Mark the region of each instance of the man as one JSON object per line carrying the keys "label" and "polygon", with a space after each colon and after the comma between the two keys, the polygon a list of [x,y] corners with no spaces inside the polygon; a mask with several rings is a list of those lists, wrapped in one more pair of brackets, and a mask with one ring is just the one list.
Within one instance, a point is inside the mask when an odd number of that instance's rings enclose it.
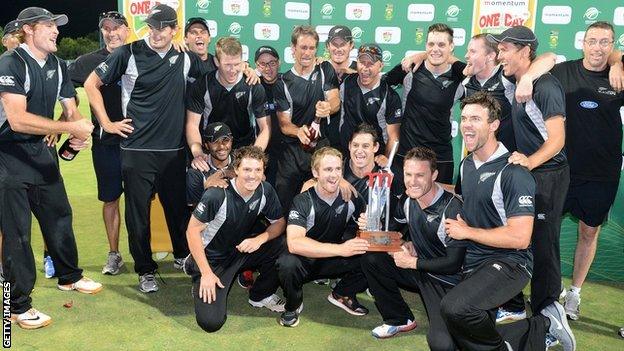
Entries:
{"label": "man", "polygon": [[528,283],[533,272],[533,262],[530,247],[536,183],[525,167],[507,162],[510,154],[503,144],[496,141],[496,131],[499,125],[500,107],[497,101],[486,92],[478,92],[462,101],[461,130],[465,145],[470,154],[464,159],[460,167],[463,214],[445,220],[445,231],[452,239],[468,241],[463,268],[464,279],[447,293],[442,300],[440,311],[449,331],[459,348],[463,350],[536,350],[544,348],[547,332],[559,340],[566,351],[575,351],[575,340],[561,305],[556,300],[541,310],[536,310],[531,318],[496,327],[495,320],[497,307],[518,294]]}
{"label": "man", "polygon": [[[193,157],[192,166],[204,171],[208,171],[208,166],[205,161],[207,156],[202,149],[201,134],[208,124],[214,122],[223,122],[231,128],[234,141],[234,148],[251,145],[256,145],[266,150],[270,135],[270,120],[267,116],[265,108],[266,98],[263,87],[259,85],[249,85],[244,81],[242,71],[242,47],[239,41],[232,37],[223,37],[218,40],[216,46],[216,60],[218,69],[205,75],[190,85],[186,98],[187,115],[186,120],[186,138]],[[256,127],[260,132],[256,135]]]}
{"label": "man", "polygon": [[[68,23],[67,15],[54,15],[47,10],[37,7],[29,7],[20,12],[17,19],[24,42],[12,51],[0,57],[0,115],[7,117],[0,125],[0,216],[0,230],[3,235],[3,266],[5,280],[10,283],[10,302],[11,320],[26,329],[42,328],[51,323],[51,317],[32,308],[31,294],[36,278],[35,263],[30,242],[31,232],[31,210],[39,222],[49,252],[55,263],[59,289],[64,291],[75,290],[93,295],[102,289],[102,285],[83,276],[78,264],[78,256],[72,225],[72,213],[56,159],[42,140],[46,134],[69,133],[72,147],[77,150],[86,148],[93,125],[82,117],[76,108],[75,93],[68,76],[65,62],[53,55],[57,50],[58,26]],[[55,100],[59,99],[68,121],[53,121]]]}
{"label": "man", "polygon": [[[309,126],[319,117],[321,127],[327,123],[324,118],[337,111],[340,105],[338,83],[335,72],[329,63],[325,62],[315,66],[315,57],[318,41],[318,34],[311,26],[296,26],[291,36],[291,48],[295,62],[291,70],[283,74],[281,79],[275,86],[274,95],[280,127],[284,137],[284,147],[278,163],[278,170],[276,178],[276,187],[281,204],[285,210],[289,209],[293,198],[301,188],[303,182],[311,178],[310,167],[311,154],[303,149],[302,145],[307,145],[311,143]],[[322,134],[316,142],[316,148],[326,145],[327,141]]]}
{"label": "man", "polygon": [[187,77],[199,77],[201,64],[198,56],[191,53],[180,53],[173,48],[172,40],[178,29],[176,12],[169,6],[161,4],[153,7],[145,21],[150,29],[147,38],[119,47],[90,75],[84,85],[93,111],[102,126],[110,123],[110,115],[104,106],[101,89],[104,84],[111,84],[122,78],[122,111],[124,118],[109,132],[122,136],[120,146],[125,199],[125,217],[130,250],[135,262],[134,269],[139,276],[139,290],[145,293],[158,291],[154,274],[158,266],[151,257],[149,212],[151,199],[156,191],[162,203],[173,246],[174,267],[182,269],[182,261],[189,253],[184,233],[190,214],[186,206],[185,191],[185,155],[183,139],[185,109],[184,104],[184,94]]}
{"label": "man", "polygon": [[[407,153],[404,165],[404,178],[407,197],[402,199],[396,211],[392,230],[399,229],[401,225],[407,225],[410,239],[403,244],[403,251],[394,253],[367,253],[362,260],[362,266],[378,309],[385,323],[372,330],[373,337],[387,338],[416,328],[416,322],[411,311],[401,295],[399,287],[409,287],[418,290],[428,316],[430,327],[426,337],[430,350],[452,350],[456,348],[439,311],[441,298],[460,281],[459,271],[463,261],[466,243],[451,239],[444,231],[444,222],[446,218],[456,218],[461,211],[462,204],[460,200],[435,182],[437,174],[435,153],[428,148],[416,147]],[[361,231],[366,228],[366,218],[364,214],[359,222]]]}
{"label": "man", "polygon": [[20,42],[20,39],[18,35],[20,28],[19,22],[16,20],[8,22],[5,26],[3,31],[2,44],[6,49],[6,51],[12,50],[19,46]]}
{"label": "man", "polygon": [[[237,271],[257,266],[260,273],[258,278],[251,288],[249,302],[254,307],[265,307],[276,312],[284,312],[284,303],[275,293],[279,285],[274,261],[284,249],[283,239],[279,238],[285,227],[285,222],[276,193],[268,183],[262,181],[266,157],[260,148],[253,146],[245,146],[235,152],[233,168],[236,172],[236,176],[225,189],[214,187],[207,189],[195,210],[188,225],[187,234],[191,255],[185,264],[185,270],[193,279],[193,295],[197,324],[207,332],[214,332],[220,329],[226,321],[227,297]],[[251,230],[259,215],[265,215],[271,223],[264,232],[256,235],[251,234]]]}
{"label": "man", "polygon": [[[537,186],[535,199],[535,219],[531,244],[536,269],[531,279],[531,306],[533,312],[537,313],[557,300],[560,292],[561,282],[559,241],[561,222],[561,216],[569,181],[569,169],[563,148],[565,140],[565,131],[564,126],[565,106],[563,90],[559,81],[550,74],[545,74],[533,82],[533,96],[528,102],[520,103],[514,98],[512,105],[512,120],[517,149],[509,158],[509,162],[523,166],[529,169],[535,178]],[[533,32],[524,26],[514,26],[497,36],[488,35],[488,40],[498,42],[499,58],[506,76],[514,76],[516,81],[520,81],[534,59],[538,42]]]}
{"label": "man", "polygon": [[280,58],[278,53],[273,47],[264,45],[258,48],[255,53],[254,58],[256,66],[256,70],[260,72],[261,83],[265,91],[266,99],[266,110],[270,118],[271,133],[268,145],[266,151],[269,157],[265,173],[267,181],[275,188],[278,160],[282,151],[282,134],[279,125],[279,121],[277,117],[277,110],[274,95],[275,84],[281,76],[279,72],[280,68]]}
{"label": "man", "polygon": [[340,143],[343,150],[347,149],[352,134],[356,127],[362,123],[367,123],[375,128],[378,135],[381,135],[379,153],[388,157],[395,142],[399,140],[402,110],[400,97],[381,77],[380,73],[383,65],[381,48],[375,44],[364,44],[358,49],[357,68],[357,74],[346,75],[340,87],[341,110],[340,115]]}
{"label": "man", "polygon": [[366,290],[367,284],[361,271],[359,255],[365,253],[368,248],[368,241],[350,235],[351,239],[344,241],[344,236],[349,237],[345,232],[364,209],[365,205],[360,197],[347,201],[340,196],[338,184],[342,178],[342,154],[338,150],[328,147],[323,147],[314,152],[311,163],[313,174],[317,181],[315,186],[296,196],[288,217],[287,236],[288,252],[283,253],[276,262],[279,277],[286,301],[285,309],[278,322],[285,327],[296,327],[299,322],[299,315],[303,307],[303,284],[318,278],[342,277],[327,298],[329,302],[353,315],[360,316],[368,314],[368,309],[358,302],[356,294]]}
{"label": "man", "polygon": [[184,29],[184,41],[190,51],[196,53],[200,58],[204,66],[203,72],[210,72],[217,69],[215,57],[207,51],[211,40],[208,22],[204,18],[198,17],[192,17],[187,20]]}
{"label": "man", "polygon": [[[92,152],[93,163],[98,187],[98,199],[103,202],[102,213],[109,245],[108,259],[102,270],[103,274],[117,275],[124,263],[119,252],[119,240],[120,222],[119,199],[123,191],[120,151],[119,144],[121,138],[117,133],[118,128],[124,124],[121,102],[121,79],[111,84],[102,86],[101,90],[105,107],[111,119],[110,123],[101,125],[98,121],[96,115],[92,112],[92,121],[94,125]],[[120,13],[116,11],[109,11],[100,16],[99,27],[106,47],[81,56],[68,68],[72,81],[76,87],[82,86],[89,75],[98,65],[106,60],[110,53],[120,46],[124,45],[129,34],[129,30],[126,18]]]}
{"label": "man", "polygon": [[[579,318],[580,292],[595,255],[598,237],[601,225],[606,219],[610,208],[614,202],[619,185],[622,143],[622,134],[620,110],[624,104],[624,93],[616,91],[610,87],[609,80],[610,67],[607,60],[614,54],[614,31],[612,25],[606,22],[599,21],[592,24],[586,30],[583,43],[583,58],[560,63],[551,72],[561,83],[564,88],[566,104],[566,152],[570,165],[570,181],[564,210],[579,219],[578,232],[578,241],[575,254],[572,284],[566,295],[564,307],[569,318],[575,320]],[[617,54],[618,62],[622,65],[621,54]]]}

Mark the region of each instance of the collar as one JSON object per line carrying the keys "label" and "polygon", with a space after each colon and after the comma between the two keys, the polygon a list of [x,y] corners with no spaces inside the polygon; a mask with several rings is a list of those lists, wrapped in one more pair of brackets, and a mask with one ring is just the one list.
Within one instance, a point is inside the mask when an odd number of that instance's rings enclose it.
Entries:
{"label": "collar", "polygon": [[46,66],[45,65],[47,60],[47,56],[46,55],[46,60],[42,60],[36,57],[32,52],[29,47],[26,43],[22,43],[18,46],[21,48],[32,58],[37,62],[40,67]]}
{"label": "collar", "polygon": [[498,146],[494,153],[484,162],[482,162],[476,159],[473,153],[473,159],[475,166],[477,169],[484,164],[492,161],[500,157],[509,152],[504,145],[500,142],[498,142]]}

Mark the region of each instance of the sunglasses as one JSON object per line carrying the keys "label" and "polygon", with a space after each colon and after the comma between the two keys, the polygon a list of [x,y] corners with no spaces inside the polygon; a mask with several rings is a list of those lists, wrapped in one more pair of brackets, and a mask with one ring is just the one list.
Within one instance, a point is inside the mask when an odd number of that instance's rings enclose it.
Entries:
{"label": "sunglasses", "polygon": [[116,21],[121,21],[127,25],[127,21],[124,15],[116,11],[107,11],[109,12],[104,12],[99,15],[99,21],[101,21],[104,19],[110,19]]}
{"label": "sunglasses", "polygon": [[382,54],[378,48],[374,46],[363,46],[359,48],[358,52],[359,54],[366,53],[381,56]]}

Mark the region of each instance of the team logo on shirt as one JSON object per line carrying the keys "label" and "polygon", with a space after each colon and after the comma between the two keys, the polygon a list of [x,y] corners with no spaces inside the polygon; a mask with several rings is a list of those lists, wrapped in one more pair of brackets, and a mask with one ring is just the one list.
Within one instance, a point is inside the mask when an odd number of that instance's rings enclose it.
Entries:
{"label": "team logo on shirt", "polygon": [[200,214],[202,214],[205,210],[205,206],[204,204],[200,202],[196,207],[196,211]]}
{"label": "team logo on shirt", "polygon": [[520,207],[528,207],[533,206],[533,201],[532,196],[531,196],[525,195],[527,196],[520,196],[518,199],[518,203]]}
{"label": "team logo on shirt", "polygon": [[340,215],[344,209],[345,205],[346,204],[344,204],[340,205],[340,206],[336,208],[335,213],[336,211],[336,215]]}
{"label": "team logo on shirt", "polygon": [[256,199],[256,200],[251,203],[250,202],[249,208],[249,212],[252,212],[256,210],[256,208],[258,205],[260,201],[260,199]]}
{"label": "team logo on shirt", "polygon": [[498,82],[496,83],[487,89],[489,91],[493,91],[498,87],[500,82]]}
{"label": "team logo on shirt", "polygon": [[369,97],[367,101],[367,105],[371,105],[381,100],[380,98],[376,97]]}
{"label": "team logo on shirt", "polygon": [[439,218],[439,216],[434,214],[428,214],[427,217],[427,222],[432,222],[438,218]]}
{"label": "team logo on shirt", "polygon": [[311,77],[310,80],[311,81],[316,81],[316,80],[318,76],[318,72],[314,72]]}
{"label": "team logo on shirt", "polygon": [[617,93],[609,88],[603,87],[599,87],[597,91],[599,93],[608,95],[615,96]]}
{"label": "team logo on shirt", "polygon": [[48,70],[46,73],[46,80],[51,80],[54,75],[56,71],[57,70]]}
{"label": "team logo on shirt", "polygon": [[479,183],[483,182],[489,178],[495,175],[497,173],[493,172],[485,172],[481,174],[480,173],[479,182]]}
{"label": "team logo on shirt", "polygon": [[446,80],[441,82],[444,88],[447,88],[452,82],[450,80]]}
{"label": "team logo on shirt", "polygon": [[106,73],[108,71],[109,67],[106,63],[107,62],[103,62],[97,66],[97,69],[102,73]]}
{"label": "team logo on shirt", "polygon": [[238,100],[245,95],[245,92],[236,92],[235,96],[237,100]]}
{"label": "team logo on shirt", "polygon": [[7,86],[15,86],[14,76],[0,76],[0,85]]}
{"label": "team logo on shirt", "polygon": [[397,109],[394,114],[395,118],[397,118],[401,117],[402,113],[401,109]]}
{"label": "team logo on shirt", "polygon": [[176,62],[179,56],[180,55],[175,55],[177,56],[172,56],[169,60],[170,67],[174,65]]}
{"label": "team logo on shirt", "polygon": [[296,220],[300,218],[302,216],[295,210],[291,210],[289,213],[289,220]]}
{"label": "team logo on shirt", "polygon": [[586,109],[594,109],[598,107],[599,105],[597,102],[593,101],[582,101],[578,104],[582,107]]}

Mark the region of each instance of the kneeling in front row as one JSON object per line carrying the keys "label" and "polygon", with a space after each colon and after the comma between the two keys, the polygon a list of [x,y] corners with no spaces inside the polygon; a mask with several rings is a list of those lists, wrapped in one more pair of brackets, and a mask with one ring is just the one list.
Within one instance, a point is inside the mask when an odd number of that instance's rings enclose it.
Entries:
{"label": "kneeling in front row", "polygon": [[[267,159],[260,147],[248,146],[235,151],[234,166],[236,176],[225,189],[214,187],[206,190],[191,217],[187,231],[187,238],[191,254],[185,264],[185,272],[191,276],[193,281],[192,294],[194,299],[196,319],[199,326],[207,332],[219,331],[227,319],[227,296],[238,271],[251,268],[257,268],[260,274],[250,290],[249,303],[255,307],[265,307],[275,312],[284,312],[284,303],[275,293],[279,285],[277,274],[275,268],[275,261],[286,248],[280,235],[284,230],[285,225],[280,204],[274,189],[267,183],[262,181]],[[254,236],[251,233],[258,216],[265,216],[271,223],[264,232]]]}

